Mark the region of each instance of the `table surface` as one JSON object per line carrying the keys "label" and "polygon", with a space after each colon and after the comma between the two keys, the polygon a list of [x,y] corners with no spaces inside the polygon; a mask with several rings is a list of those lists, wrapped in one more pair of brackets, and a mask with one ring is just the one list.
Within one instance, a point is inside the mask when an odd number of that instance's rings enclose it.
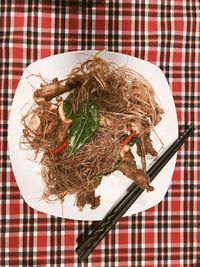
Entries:
{"label": "table surface", "polygon": [[116,51],[135,56],[153,63],[162,69],[170,85],[175,102],[180,130],[185,128],[186,124],[193,122],[198,126],[200,100],[199,95],[200,53],[200,4],[198,0],[150,1],[131,1],[127,0],[111,1],[41,1],[12,1],[6,0],[0,2],[0,40],[2,45],[0,50],[1,78],[1,110],[1,135],[0,139],[1,151],[1,175],[0,186],[1,205],[0,226],[1,230],[0,249],[0,266],[108,266],[112,267],[143,266],[147,267],[156,266],[164,267],[169,266],[200,266],[200,177],[199,165],[200,161],[199,129],[178,152],[177,160],[170,188],[162,201],[154,207],[136,215],[123,218],[98,246],[85,263],[81,263],[76,254],[77,238],[91,223],[90,221],[80,221],[57,218],[37,211],[28,206],[22,198],[16,183],[9,157],[7,135],[9,113],[17,85],[24,70],[28,65],[36,60],[47,56],[69,51],[91,49]]}

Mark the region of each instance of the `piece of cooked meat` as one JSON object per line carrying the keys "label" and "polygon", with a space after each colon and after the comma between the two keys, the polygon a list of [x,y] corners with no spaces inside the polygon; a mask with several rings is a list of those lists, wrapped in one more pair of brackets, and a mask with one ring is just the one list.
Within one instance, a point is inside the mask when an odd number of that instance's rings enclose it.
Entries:
{"label": "piece of cooked meat", "polygon": [[60,81],[56,78],[50,83],[45,85],[41,85],[41,88],[40,88],[36,90],[35,91],[33,96],[36,102],[40,102],[36,100],[38,100],[43,99],[47,101],[49,101],[55,97],[61,95],[66,92],[68,92],[81,86],[80,81],[76,80],[77,79],[67,78],[65,79]]}
{"label": "piece of cooked meat", "polygon": [[148,191],[153,191],[154,189],[150,184],[150,179],[148,175],[142,170],[137,168],[136,165],[133,154],[132,155],[131,151],[127,151],[129,152],[126,152],[124,158],[120,164],[119,166],[119,170],[126,176],[134,181],[141,189],[145,189]]}
{"label": "piece of cooked meat", "polygon": [[149,154],[148,153],[151,155],[156,157],[157,155],[157,151],[153,148],[153,144],[151,139],[150,136],[150,132],[148,132],[144,134],[142,138],[143,138],[143,142],[145,150],[145,154]]}
{"label": "piece of cooked meat", "polygon": [[[157,155],[158,155],[156,150],[154,149],[152,141],[150,137],[150,132],[148,132],[144,133],[141,137],[141,140],[142,144],[137,144],[137,154],[140,156],[142,156],[143,152],[144,154],[145,155],[149,154],[155,157],[157,157]],[[144,151],[142,151],[142,146],[143,148]]]}
{"label": "piece of cooked meat", "polygon": [[137,168],[136,162],[134,156],[130,150],[128,151],[124,154],[123,162],[124,161],[128,163],[134,167],[135,168]]}
{"label": "piece of cooked meat", "polygon": [[77,206],[78,206],[81,211],[86,204],[87,204],[91,205],[91,209],[96,209],[100,204],[100,196],[95,196],[95,191],[90,191],[92,192],[87,192],[87,194],[82,194],[77,196]]}
{"label": "piece of cooked meat", "polygon": [[155,102],[153,103],[155,103],[156,111],[156,117],[154,122],[154,126],[155,126],[162,120],[162,116],[160,115],[164,114],[164,110]]}

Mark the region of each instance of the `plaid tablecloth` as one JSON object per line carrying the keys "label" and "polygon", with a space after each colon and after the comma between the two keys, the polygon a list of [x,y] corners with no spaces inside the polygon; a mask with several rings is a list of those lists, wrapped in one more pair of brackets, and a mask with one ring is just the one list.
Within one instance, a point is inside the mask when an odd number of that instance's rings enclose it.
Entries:
{"label": "plaid tablecloth", "polygon": [[0,243],[0,266],[88,266],[133,267],[140,266],[150,267],[157,266],[161,267],[200,266],[200,176],[199,165],[200,161],[199,127],[194,135],[179,151],[171,186],[163,200],[156,206],[139,214],[121,219],[116,226],[100,244],[85,263],[81,263],[74,250],[77,245],[76,238],[91,222],[57,218],[34,210],[27,205],[20,194],[13,174],[8,151],[7,134],[9,113],[17,85],[24,70],[29,64],[38,59],[66,51],[90,49],[104,49],[120,52],[131,55],[150,61],[160,67],[166,75],[172,91],[177,111],[180,130],[184,129],[186,125],[193,121],[198,127],[200,100],[199,92],[200,56],[200,2],[196,0],[168,0],[131,1],[127,0],[107,1],[82,0],[63,1],[44,1],[40,0],[30,1],[19,0],[15,1],[3,0],[0,4],[0,37],[1,45],[0,49],[1,119],[1,135],[0,139],[1,151],[1,187],[0,192],[1,200],[0,204],[1,208],[0,225],[1,232]]}

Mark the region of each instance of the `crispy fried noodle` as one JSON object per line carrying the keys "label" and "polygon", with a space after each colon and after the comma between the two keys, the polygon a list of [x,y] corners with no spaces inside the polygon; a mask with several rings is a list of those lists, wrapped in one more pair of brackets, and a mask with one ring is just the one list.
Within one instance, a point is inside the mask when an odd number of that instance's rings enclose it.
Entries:
{"label": "crispy fried noodle", "polygon": [[[22,148],[34,150],[37,159],[38,153],[42,154],[41,161],[41,172],[45,187],[43,198],[47,200],[64,200],[65,196],[71,194],[76,197],[76,205],[82,210],[87,203],[94,209],[100,205],[100,196],[95,196],[95,190],[101,182],[103,176],[106,176],[117,170],[131,179],[140,187],[150,192],[154,189],[149,183],[149,178],[146,173],[146,155],[158,156],[150,138],[153,128],[160,122],[163,111],[156,101],[154,90],[148,81],[138,73],[126,67],[120,67],[107,62],[97,55],[74,67],[64,80],[53,79],[50,83],[41,84],[40,88],[36,89],[33,94],[34,104],[22,118],[23,128],[23,135],[20,143]],[[132,146],[136,146],[138,154],[141,158],[141,169],[137,167],[132,150]]]}

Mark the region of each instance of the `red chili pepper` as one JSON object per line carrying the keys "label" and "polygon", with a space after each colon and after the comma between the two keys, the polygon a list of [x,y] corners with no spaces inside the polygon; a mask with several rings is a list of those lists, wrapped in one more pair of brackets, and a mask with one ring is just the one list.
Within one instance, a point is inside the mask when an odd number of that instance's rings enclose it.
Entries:
{"label": "red chili pepper", "polygon": [[67,147],[67,143],[65,142],[63,143],[62,143],[53,150],[52,153],[54,155],[59,153],[64,149]]}
{"label": "red chili pepper", "polygon": [[127,145],[130,141],[136,134],[136,132],[134,131],[123,140],[119,142],[121,143],[118,143],[122,146],[123,146]]}

